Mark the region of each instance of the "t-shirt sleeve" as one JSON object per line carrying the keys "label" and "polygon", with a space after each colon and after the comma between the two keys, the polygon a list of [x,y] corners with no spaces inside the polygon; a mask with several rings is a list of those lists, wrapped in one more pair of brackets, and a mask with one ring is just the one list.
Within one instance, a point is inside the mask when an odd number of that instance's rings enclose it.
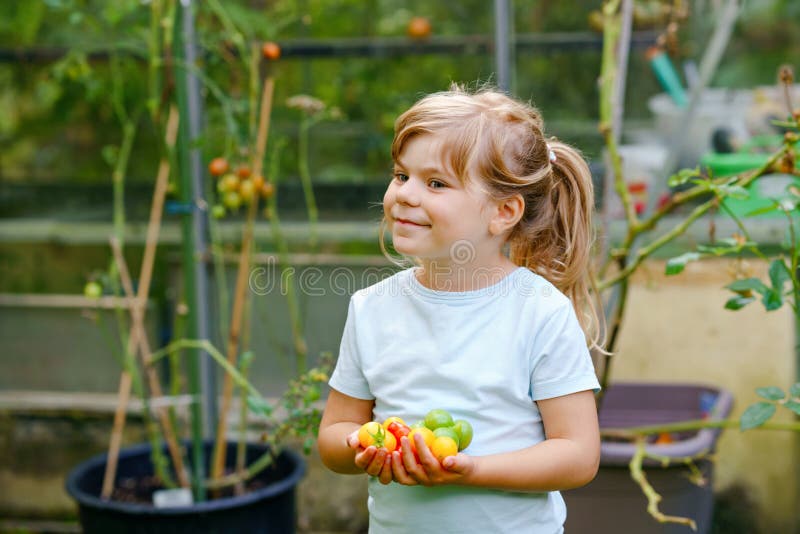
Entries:
{"label": "t-shirt sleeve", "polygon": [[362,358],[359,349],[356,315],[354,303],[352,297],[349,304],[347,317],[343,333],[337,362],[329,382],[330,387],[346,395],[361,399],[370,400],[374,399],[362,369]]}
{"label": "t-shirt sleeve", "polygon": [[534,401],[552,398],[587,390],[599,391],[600,387],[585,340],[584,335],[571,304],[568,302],[554,310],[534,339],[531,356],[531,396]]}

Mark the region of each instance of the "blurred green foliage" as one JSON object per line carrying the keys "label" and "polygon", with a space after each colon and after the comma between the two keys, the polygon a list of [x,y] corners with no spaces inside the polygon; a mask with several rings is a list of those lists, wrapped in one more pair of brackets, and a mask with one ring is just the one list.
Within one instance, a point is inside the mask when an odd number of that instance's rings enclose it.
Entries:
{"label": "blurred green foliage", "polygon": [[[0,3],[0,47],[6,59],[0,63],[0,183],[108,184],[114,158],[122,137],[120,111],[148,110],[153,92],[147,85],[150,0],[31,0]],[[284,106],[288,96],[310,94],[342,113],[340,119],[320,121],[311,131],[310,170],[316,182],[380,183],[388,174],[393,119],[423,93],[445,89],[451,81],[473,83],[492,79],[493,59],[491,53],[453,55],[437,54],[397,57],[285,57],[270,67],[277,80],[271,142],[288,139],[279,162],[282,182],[297,176],[296,142],[300,112]],[[235,50],[247,50],[247,43],[274,40],[403,37],[412,16],[427,17],[436,36],[492,34],[493,4],[484,0],[443,1],[413,0],[219,0],[197,2],[197,33],[202,53],[206,128],[201,142],[206,161],[220,154],[241,159],[250,135],[246,65],[235,57]],[[515,94],[532,100],[543,112],[550,132],[578,145],[591,158],[598,156],[602,142],[596,128],[599,51],[583,49],[544,53],[521,50],[515,60]],[[775,66],[797,53],[797,3],[789,0],[753,1],[742,18],[730,49],[717,78],[723,84],[745,86],[773,82]],[[515,32],[590,32],[589,15],[600,4],[595,0],[522,2],[514,2]],[[151,184],[159,155],[158,134],[148,113],[142,113],[128,169],[128,183]],[[626,115],[647,119],[646,99],[660,90],[639,50],[631,55]],[[709,28],[699,23],[687,29],[685,56],[699,58]]]}

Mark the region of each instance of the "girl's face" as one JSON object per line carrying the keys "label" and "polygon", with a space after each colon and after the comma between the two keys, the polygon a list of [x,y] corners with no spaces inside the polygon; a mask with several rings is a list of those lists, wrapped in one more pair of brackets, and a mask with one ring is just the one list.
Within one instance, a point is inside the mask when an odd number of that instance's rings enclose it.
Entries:
{"label": "girl's face", "polygon": [[448,168],[443,159],[440,140],[436,134],[426,134],[414,137],[407,141],[394,166],[394,176],[383,198],[384,213],[391,229],[394,247],[399,253],[424,260],[436,261],[440,265],[464,265],[471,262],[475,267],[493,262],[500,253],[502,242],[489,231],[493,202],[487,193],[470,183],[465,185]]}

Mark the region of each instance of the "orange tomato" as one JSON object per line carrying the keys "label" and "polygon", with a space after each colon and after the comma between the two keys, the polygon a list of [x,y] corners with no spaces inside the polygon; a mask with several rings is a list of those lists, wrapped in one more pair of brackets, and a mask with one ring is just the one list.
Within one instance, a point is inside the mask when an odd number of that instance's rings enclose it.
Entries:
{"label": "orange tomato", "polygon": [[392,453],[397,447],[397,441],[394,435],[389,432],[379,423],[375,421],[371,421],[362,425],[358,432],[359,443],[362,447],[366,448],[372,445],[378,448],[383,448]]}
{"label": "orange tomato", "polygon": [[279,59],[281,55],[281,51],[280,47],[277,43],[273,42],[265,42],[262,46],[262,53],[265,58],[272,61]]}
{"label": "orange tomato", "polygon": [[237,167],[236,172],[237,176],[238,176],[243,179],[246,178],[250,177],[251,173],[251,172],[250,168],[246,165],[241,165]]}
{"label": "orange tomato", "polygon": [[419,16],[415,16],[409,22],[407,28],[407,34],[414,39],[424,39],[430,36],[431,32],[431,24],[427,18]]}
{"label": "orange tomato", "polygon": [[229,167],[226,158],[218,157],[211,160],[209,164],[209,172],[214,176],[219,176],[225,174],[228,170]]}
{"label": "orange tomato", "polygon": [[431,451],[435,457],[439,460],[440,464],[447,457],[456,455],[458,452],[458,445],[455,440],[448,436],[439,436],[441,437],[436,437],[431,446]]}

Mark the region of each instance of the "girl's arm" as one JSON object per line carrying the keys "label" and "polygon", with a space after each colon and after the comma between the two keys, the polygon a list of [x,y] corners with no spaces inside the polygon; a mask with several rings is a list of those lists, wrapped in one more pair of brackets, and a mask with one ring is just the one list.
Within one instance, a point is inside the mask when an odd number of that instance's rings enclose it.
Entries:
{"label": "girl's arm", "polygon": [[361,474],[365,472],[378,478],[385,484],[391,482],[391,462],[385,450],[377,450],[373,445],[365,449],[360,447],[356,433],[363,424],[372,420],[374,401],[354,398],[331,388],[320,424],[317,443],[322,461],[330,470],[344,474]]}
{"label": "girl's arm", "polygon": [[590,390],[537,402],[543,421],[546,437],[545,441],[528,448],[511,452],[485,456],[469,456],[462,453],[445,459],[445,467],[441,466],[426,447],[420,438],[416,443],[421,458],[418,464],[410,453],[396,454],[392,463],[394,480],[406,484],[457,484],[515,491],[549,491],[570,489],[585,485],[593,479],[599,466],[600,447],[599,432],[594,395]]}

